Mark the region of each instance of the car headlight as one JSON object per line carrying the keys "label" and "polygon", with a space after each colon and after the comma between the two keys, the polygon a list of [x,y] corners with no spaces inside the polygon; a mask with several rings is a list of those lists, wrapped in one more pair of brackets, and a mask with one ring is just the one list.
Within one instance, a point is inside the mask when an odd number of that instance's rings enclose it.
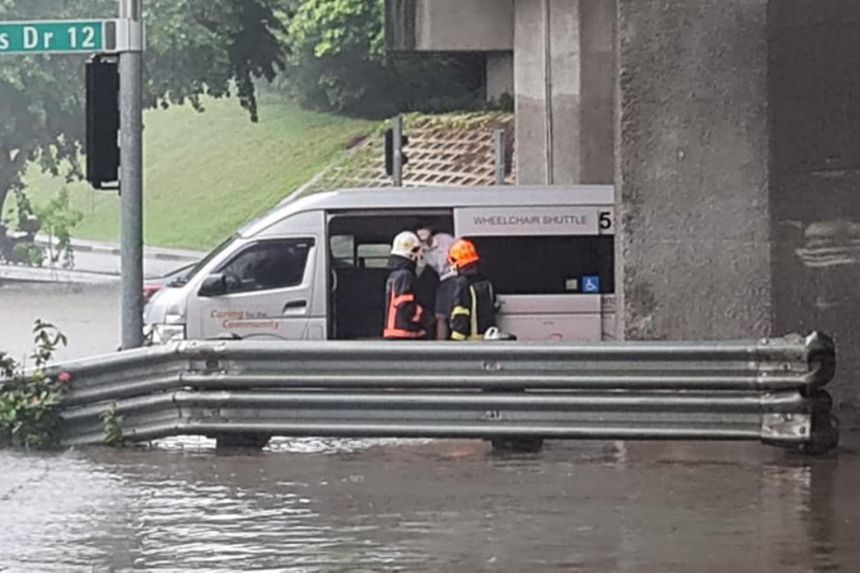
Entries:
{"label": "car headlight", "polygon": [[176,341],[180,341],[185,339],[185,325],[177,324],[157,324],[152,326],[152,342],[155,344],[165,344]]}

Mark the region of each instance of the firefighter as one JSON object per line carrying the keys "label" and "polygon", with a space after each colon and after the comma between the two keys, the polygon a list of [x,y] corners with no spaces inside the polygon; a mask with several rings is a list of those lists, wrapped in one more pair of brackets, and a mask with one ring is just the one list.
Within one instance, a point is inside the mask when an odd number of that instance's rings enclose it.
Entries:
{"label": "firefighter", "polygon": [[424,327],[425,316],[422,306],[415,299],[416,265],[420,257],[423,246],[418,236],[410,231],[404,231],[397,235],[393,242],[388,263],[390,271],[386,284],[386,311],[383,338],[391,340],[419,339],[426,338],[426,331]]}
{"label": "firefighter", "polygon": [[497,304],[493,286],[481,273],[479,266],[480,259],[474,244],[469,240],[459,239],[452,244],[449,250],[449,260],[452,266],[457,269],[458,274],[454,288],[454,302],[450,318],[451,340],[480,340],[488,329],[495,326],[495,316]]}

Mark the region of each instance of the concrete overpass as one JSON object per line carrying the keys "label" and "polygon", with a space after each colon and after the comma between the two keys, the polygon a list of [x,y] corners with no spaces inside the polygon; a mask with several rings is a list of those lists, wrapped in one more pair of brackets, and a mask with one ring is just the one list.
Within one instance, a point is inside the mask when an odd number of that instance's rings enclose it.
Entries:
{"label": "concrete overpass", "polygon": [[423,51],[485,51],[490,95],[511,89],[515,98],[519,183],[616,183],[619,237],[617,258],[622,337],[631,338],[727,338],[821,329],[833,332],[842,351],[836,394],[842,402],[860,407],[860,303],[860,1],[842,0],[387,0],[387,37],[391,49]]}

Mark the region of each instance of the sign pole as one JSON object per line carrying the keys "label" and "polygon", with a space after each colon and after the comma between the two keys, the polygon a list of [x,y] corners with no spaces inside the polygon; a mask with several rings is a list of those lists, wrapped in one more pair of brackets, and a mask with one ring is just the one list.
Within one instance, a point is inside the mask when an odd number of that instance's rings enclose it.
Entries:
{"label": "sign pole", "polygon": [[493,136],[495,160],[495,185],[505,185],[505,178],[507,170],[506,160],[505,137],[505,129],[496,129]]}
{"label": "sign pole", "polygon": [[402,116],[399,114],[392,119],[393,139],[393,184],[396,188],[402,186],[402,172],[403,166],[402,145],[403,123]]}
{"label": "sign pole", "polygon": [[[122,283],[121,305],[122,323],[122,349],[129,349],[143,346],[143,229],[142,206],[143,180],[142,139],[142,51],[124,51],[119,54],[120,96],[120,170],[121,216],[121,261]],[[119,18],[139,23],[142,19],[141,6],[142,0],[119,0]]]}

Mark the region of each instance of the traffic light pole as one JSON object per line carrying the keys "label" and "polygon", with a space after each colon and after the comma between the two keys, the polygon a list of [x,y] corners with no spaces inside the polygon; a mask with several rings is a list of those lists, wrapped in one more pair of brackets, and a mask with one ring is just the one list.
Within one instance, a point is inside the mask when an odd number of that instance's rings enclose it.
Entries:
{"label": "traffic light pole", "polygon": [[[143,342],[143,244],[142,195],[143,190],[142,149],[142,51],[126,51],[119,54],[120,96],[120,172],[121,216],[121,262],[122,284],[121,304],[122,324],[122,349],[138,348]],[[119,0],[120,18],[139,22],[142,17],[142,0]]]}

